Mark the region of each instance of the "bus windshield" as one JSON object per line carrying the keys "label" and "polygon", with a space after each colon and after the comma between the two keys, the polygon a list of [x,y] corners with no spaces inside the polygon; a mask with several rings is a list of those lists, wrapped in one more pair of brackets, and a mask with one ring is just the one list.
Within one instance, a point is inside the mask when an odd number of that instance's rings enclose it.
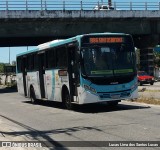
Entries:
{"label": "bus windshield", "polygon": [[83,65],[82,73],[87,76],[93,77],[94,76],[103,76],[107,77],[123,75],[133,74],[135,69],[135,53],[133,48],[127,44],[123,43],[117,43],[115,44],[103,44],[91,45],[86,47],[82,47],[81,50],[81,54]]}

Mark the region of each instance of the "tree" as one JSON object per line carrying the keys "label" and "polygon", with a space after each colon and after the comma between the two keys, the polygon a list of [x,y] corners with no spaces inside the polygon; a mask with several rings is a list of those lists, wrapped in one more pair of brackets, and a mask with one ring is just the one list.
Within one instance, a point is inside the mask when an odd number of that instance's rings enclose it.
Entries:
{"label": "tree", "polygon": [[160,67],[160,52],[156,51],[154,51],[154,65],[158,67]]}
{"label": "tree", "polygon": [[0,63],[0,73],[3,73],[4,71],[4,63]]}

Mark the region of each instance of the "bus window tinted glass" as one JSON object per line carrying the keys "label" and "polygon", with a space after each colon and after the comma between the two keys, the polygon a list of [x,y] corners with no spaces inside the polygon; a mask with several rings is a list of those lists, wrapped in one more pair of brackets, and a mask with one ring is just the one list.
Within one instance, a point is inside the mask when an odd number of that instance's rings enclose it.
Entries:
{"label": "bus window tinted glass", "polygon": [[135,68],[135,52],[126,44],[110,44],[108,45],[94,45],[91,47],[83,47],[81,51],[82,58],[84,66],[84,74],[88,75],[89,76],[109,76],[123,74],[133,73],[133,72]]}
{"label": "bus window tinted glass", "polygon": [[51,68],[55,67],[55,53],[54,49],[52,49],[47,51],[46,52],[46,68]]}
{"label": "bus window tinted glass", "polygon": [[67,66],[67,55],[66,48],[64,47],[59,47],[61,48],[57,48],[56,51],[56,55],[57,67],[66,68]]}
{"label": "bus window tinted glass", "polygon": [[17,60],[17,69],[18,73],[22,72],[22,64],[21,57],[18,57]]}
{"label": "bus window tinted glass", "polygon": [[30,71],[34,70],[34,55],[32,54],[30,55],[28,55],[27,58],[27,69]]}

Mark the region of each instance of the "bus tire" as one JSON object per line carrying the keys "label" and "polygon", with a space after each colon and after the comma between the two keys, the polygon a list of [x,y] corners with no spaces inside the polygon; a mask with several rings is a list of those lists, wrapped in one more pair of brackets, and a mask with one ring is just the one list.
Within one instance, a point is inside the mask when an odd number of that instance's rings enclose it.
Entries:
{"label": "bus tire", "polygon": [[140,82],[140,86],[144,85],[142,84],[144,83]]}
{"label": "bus tire", "polygon": [[37,102],[34,89],[32,86],[30,89],[30,97],[31,103],[36,103]]}
{"label": "bus tire", "polygon": [[150,85],[153,85],[154,83],[155,82],[151,82]]}
{"label": "bus tire", "polygon": [[73,106],[72,105],[70,95],[68,91],[69,90],[65,90],[63,93],[63,103],[65,108],[69,110],[71,110]]}

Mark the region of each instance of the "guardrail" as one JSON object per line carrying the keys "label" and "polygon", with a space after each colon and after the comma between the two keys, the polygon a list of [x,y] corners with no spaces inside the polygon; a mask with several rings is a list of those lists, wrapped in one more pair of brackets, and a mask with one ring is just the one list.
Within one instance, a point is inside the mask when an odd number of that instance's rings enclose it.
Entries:
{"label": "guardrail", "polygon": [[[108,5],[107,0],[104,0],[107,2],[103,2],[103,0],[99,1],[95,0],[90,1],[85,0],[79,1],[81,0],[0,0],[0,10],[93,10],[95,6],[99,6],[103,4],[104,5]],[[115,10],[160,10],[160,2],[112,2],[112,8],[113,6]]]}

